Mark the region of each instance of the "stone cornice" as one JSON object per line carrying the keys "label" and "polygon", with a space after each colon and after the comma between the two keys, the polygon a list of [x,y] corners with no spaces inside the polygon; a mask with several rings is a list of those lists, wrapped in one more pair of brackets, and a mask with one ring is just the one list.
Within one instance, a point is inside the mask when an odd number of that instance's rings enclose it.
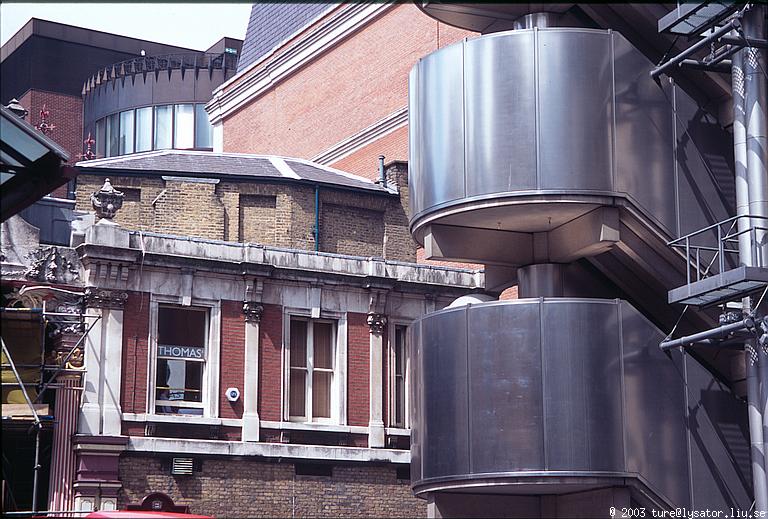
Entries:
{"label": "stone cornice", "polygon": [[247,103],[253,100],[293,73],[313,60],[324,52],[367,24],[396,4],[392,3],[361,3],[343,6],[322,19],[311,31],[285,46],[269,54],[223,84],[214,93],[213,98],[206,106],[212,124],[216,124]]}
{"label": "stone cornice", "polygon": [[[188,266],[211,274],[238,275],[245,273],[255,276],[301,281],[322,278],[330,282],[351,283],[368,288],[392,289],[396,284],[401,290],[409,286],[425,288],[429,286],[445,290],[455,289],[459,292],[483,287],[484,277],[482,272],[469,270],[364,257],[325,253],[265,246],[145,233],[131,232],[129,248],[115,247],[97,240],[82,244],[75,249],[86,264],[99,264],[106,259],[133,257],[146,269],[174,270]],[[126,279],[121,276],[96,276],[100,286],[122,286]]]}

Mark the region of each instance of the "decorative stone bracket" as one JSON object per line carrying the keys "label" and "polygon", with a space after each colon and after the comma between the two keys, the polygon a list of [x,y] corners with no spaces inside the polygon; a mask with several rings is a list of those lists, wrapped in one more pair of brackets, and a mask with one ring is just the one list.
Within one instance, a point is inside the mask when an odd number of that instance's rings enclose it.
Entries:
{"label": "decorative stone bracket", "polygon": [[260,303],[253,301],[245,301],[243,304],[243,313],[244,313],[246,322],[260,323],[264,308]]}
{"label": "decorative stone bracket", "polygon": [[367,323],[370,329],[371,333],[379,335],[383,333],[386,327],[387,323],[387,318],[384,314],[371,312],[367,314]]}
{"label": "decorative stone bracket", "polygon": [[128,297],[128,293],[124,291],[101,289],[93,287],[89,287],[86,291],[85,299],[87,307],[98,308],[106,308],[122,310]]}
{"label": "decorative stone bracket", "polygon": [[387,323],[386,311],[387,291],[372,289],[370,292],[369,305],[369,309],[366,320],[372,334],[381,335],[385,330]]}

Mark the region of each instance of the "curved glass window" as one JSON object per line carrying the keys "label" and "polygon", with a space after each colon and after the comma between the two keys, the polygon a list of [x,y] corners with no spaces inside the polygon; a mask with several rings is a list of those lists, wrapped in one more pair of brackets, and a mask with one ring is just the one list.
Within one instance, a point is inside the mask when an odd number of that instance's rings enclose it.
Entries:
{"label": "curved glass window", "polygon": [[151,151],[152,147],[152,134],[153,108],[150,107],[136,109],[136,143],[135,152]]}
{"label": "curved glass window", "polygon": [[110,115],[95,122],[96,153],[98,157],[110,157],[138,152],[167,149],[212,149],[212,126],[202,103],[182,103],[137,108]]}
{"label": "curved glass window", "polygon": [[154,149],[167,149],[172,147],[172,119],[173,113],[172,111],[173,105],[155,106],[154,142]]}
{"label": "curved glass window", "polygon": [[96,121],[95,130],[95,135],[92,135],[92,137],[96,142],[96,152],[98,158],[102,158],[106,156],[106,149],[105,142],[106,144],[105,133],[105,119],[101,119]]}
{"label": "curved glass window", "polygon": [[190,104],[177,104],[175,106],[174,143],[174,148],[181,149],[190,149],[194,147],[194,105]]}
{"label": "curved glass window", "polygon": [[195,148],[212,148],[212,125],[211,125],[207,114],[204,108],[205,104],[195,104]]}
{"label": "curved glass window", "polygon": [[134,152],[134,111],[132,110],[120,112],[119,119],[119,154],[121,155]]}

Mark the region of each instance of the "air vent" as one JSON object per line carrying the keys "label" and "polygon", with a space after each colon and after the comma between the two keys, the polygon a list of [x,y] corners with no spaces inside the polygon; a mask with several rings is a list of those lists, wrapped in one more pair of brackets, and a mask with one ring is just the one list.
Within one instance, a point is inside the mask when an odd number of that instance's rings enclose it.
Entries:
{"label": "air vent", "polygon": [[181,458],[176,457],[172,458],[171,475],[192,475],[194,468],[194,462],[193,458]]}
{"label": "air vent", "polygon": [[332,477],[333,465],[305,463],[295,463],[295,472],[297,476],[309,476]]}

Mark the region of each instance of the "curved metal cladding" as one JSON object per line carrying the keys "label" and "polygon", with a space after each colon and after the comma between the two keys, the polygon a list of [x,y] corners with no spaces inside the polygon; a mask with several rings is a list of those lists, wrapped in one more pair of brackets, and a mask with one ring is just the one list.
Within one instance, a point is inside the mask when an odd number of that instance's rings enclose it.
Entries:
{"label": "curved metal cladding", "polygon": [[724,389],[719,387],[696,361],[675,350],[670,358],[656,347],[664,335],[628,303],[621,300],[552,298],[492,302],[442,310],[421,318],[410,327],[412,375],[412,486],[416,493],[440,490],[466,491],[479,486],[494,486],[493,493],[530,493],[535,482],[537,493],[560,493],[591,487],[634,484],[671,505],[698,509],[748,505],[748,439],[739,424],[743,422],[744,405]]}
{"label": "curved metal cladding", "polygon": [[[647,76],[652,64],[619,33],[595,29],[549,28],[495,33],[448,46],[425,57],[411,70],[409,108],[410,139],[411,227],[419,242],[429,222],[527,232],[546,230],[556,223],[568,221],[598,206],[630,203],[671,237],[683,234],[727,217],[732,183],[732,160],[726,133],[680,89],[669,84],[658,85]],[[515,222],[509,207],[534,200],[569,202],[550,206]],[[493,210],[505,204],[505,212]]]}

